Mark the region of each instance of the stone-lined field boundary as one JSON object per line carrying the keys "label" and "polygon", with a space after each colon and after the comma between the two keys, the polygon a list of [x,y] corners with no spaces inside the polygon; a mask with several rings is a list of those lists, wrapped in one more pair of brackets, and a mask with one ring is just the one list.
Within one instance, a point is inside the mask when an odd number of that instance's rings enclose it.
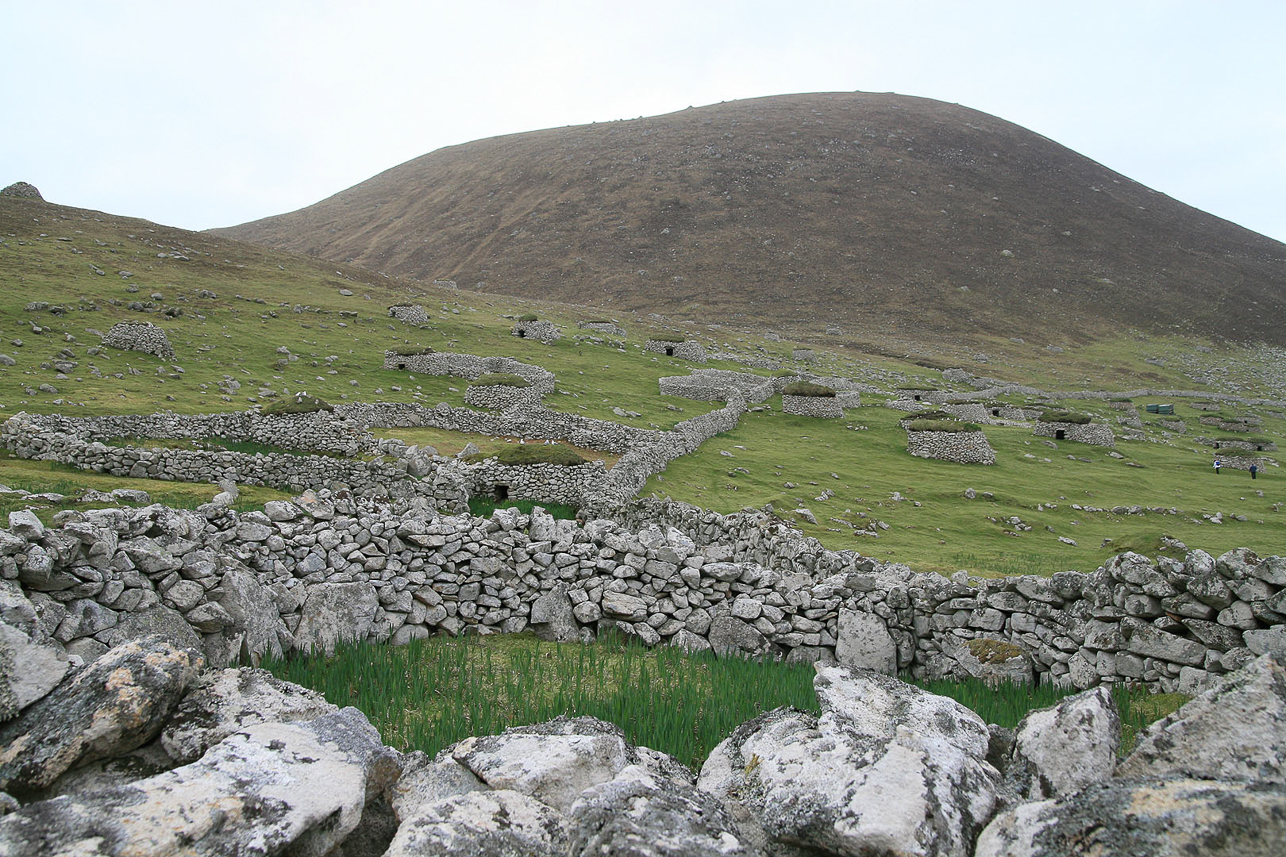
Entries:
{"label": "stone-lined field boundary", "polygon": [[[88,661],[115,644],[158,628],[193,636],[214,665],[294,649],[329,649],[343,637],[400,643],[437,633],[534,630],[559,639],[586,638],[611,627],[655,645],[663,642],[725,654],[776,654],[792,660],[838,661],[888,672],[907,669],[917,676],[1003,675],[1089,686],[1105,681],[1139,681],[1159,689],[1191,692],[1261,652],[1285,646],[1286,559],[1238,549],[1216,559],[1194,550],[1182,561],[1123,554],[1090,575],[1071,572],[985,581],[949,580],[847,552],[824,551],[760,513],[722,516],[674,503],[636,503],[633,517],[656,517],[637,529],[624,520],[564,521],[502,509],[489,518],[435,515],[423,499],[391,506],[325,492],[243,514],[210,504],[194,512],[156,506],[63,513],[59,527],[46,527],[30,512],[12,512],[8,531],[0,531],[0,578],[16,582],[36,606],[42,631]],[[700,529],[700,541],[664,521],[675,516]]]}

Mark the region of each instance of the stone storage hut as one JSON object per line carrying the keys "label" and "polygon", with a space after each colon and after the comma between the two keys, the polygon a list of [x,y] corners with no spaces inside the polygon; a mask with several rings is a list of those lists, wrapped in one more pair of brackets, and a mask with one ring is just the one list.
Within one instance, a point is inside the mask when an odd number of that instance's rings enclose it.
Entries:
{"label": "stone storage hut", "polygon": [[625,329],[621,327],[613,321],[598,319],[578,322],[578,329],[586,330],[617,337],[623,338],[627,335]]}
{"label": "stone storage hut", "polygon": [[1059,410],[1042,412],[1035,425],[1032,433],[1038,437],[1046,437],[1058,440],[1066,440],[1093,445],[1114,447],[1115,436],[1110,426],[1092,422],[1090,415]]}
{"label": "stone storage hut", "polygon": [[19,198],[37,199],[43,201],[43,197],[37,188],[33,185],[24,181],[18,181],[0,190],[0,196]]}
{"label": "stone storage hut", "polygon": [[658,334],[649,338],[644,345],[644,351],[687,360],[699,363],[705,363],[708,359],[702,344],[677,335]]}
{"label": "stone storage hut", "polygon": [[940,408],[957,419],[972,421],[985,421],[993,416],[984,403],[970,401],[969,402],[943,403]]}
{"label": "stone storage hut", "polygon": [[523,377],[544,394],[552,393],[557,377],[544,368],[505,357],[482,357],[468,354],[435,352],[431,349],[419,349],[417,353],[403,353],[398,350],[385,351],[383,368],[400,370],[431,375],[461,377],[471,381],[487,373],[511,373]]}
{"label": "stone storage hut", "polygon": [[973,463],[991,465],[995,463],[995,454],[980,427],[974,424],[961,422],[953,425],[951,420],[937,420],[913,419],[906,423],[908,452],[915,457],[929,458],[965,464]]}
{"label": "stone storage hut", "polygon": [[688,375],[663,377],[659,379],[659,389],[661,394],[703,401],[728,401],[732,391],[738,391],[747,402],[761,402],[771,397],[776,391],[774,380],[749,373],[710,369],[697,369]]}
{"label": "stone storage hut", "polygon": [[809,363],[813,363],[817,361],[817,355],[813,349],[805,348],[792,349],[792,359],[800,362]]}
{"label": "stone storage hut", "polygon": [[480,376],[472,382],[465,392],[465,402],[471,406],[495,410],[502,410],[514,407],[540,407],[543,395],[540,389],[521,376],[508,373],[488,373]]}
{"label": "stone storage hut", "polygon": [[1220,462],[1221,467],[1248,471],[1253,464],[1257,469],[1261,473],[1265,471],[1267,465],[1277,463],[1272,459],[1255,453],[1238,450],[1231,450],[1221,453],[1215,453],[1214,458]]}
{"label": "stone storage hut", "polygon": [[101,341],[103,345],[123,350],[131,350],[152,354],[164,360],[174,360],[174,353],[165,331],[149,322],[136,322],[125,321],[114,324]]}
{"label": "stone storage hut", "polygon": [[403,346],[386,351],[383,368],[388,369],[406,370],[410,368],[415,359],[425,355],[435,354],[434,349],[428,346]]}
{"label": "stone storage hut", "polygon": [[429,323],[430,319],[426,310],[422,305],[395,305],[388,308],[389,316],[411,324],[424,325]]}
{"label": "stone storage hut", "polygon": [[836,392],[828,387],[803,381],[799,381],[787,385],[782,392],[782,406],[785,413],[802,416],[826,418],[842,418],[844,413],[843,408],[837,399]]}
{"label": "stone storage hut", "polygon": [[1231,450],[1233,455],[1238,450],[1250,452],[1276,451],[1278,447],[1275,441],[1265,437],[1255,438],[1197,438],[1198,442],[1212,446],[1217,450]]}
{"label": "stone storage hut", "polygon": [[526,315],[521,317],[516,321],[512,330],[512,335],[526,339],[535,339],[547,344],[555,342],[562,337],[561,330],[551,322],[537,319],[534,315]]}

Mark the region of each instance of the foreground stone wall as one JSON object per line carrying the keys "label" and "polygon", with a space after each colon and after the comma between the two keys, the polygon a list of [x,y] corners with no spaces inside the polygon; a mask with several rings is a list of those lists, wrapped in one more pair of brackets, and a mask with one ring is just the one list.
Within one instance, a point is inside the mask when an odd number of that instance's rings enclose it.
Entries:
{"label": "foreground stone wall", "polygon": [[907,451],[914,456],[968,464],[974,463],[990,465],[995,463],[995,454],[983,432],[912,431],[907,429]]}
{"label": "foreground stone wall", "polygon": [[[793,660],[833,660],[886,671],[906,669],[919,676],[1003,673],[1088,687],[1103,681],[1140,681],[1164,690],[1198,688],[1261,652],[1285,645],[1286,559],[1233,550],[1217,560],[1198,550],[1182,561],[1123,554],[1092,574],[1067,573],[986,581],[952,580],[844,552],[827,551],[764,515],[721,516],[672,503],[639,503],[618,521],[596,520],[581,524],[502,509],[489,519],[434,515],[425,499],[387,505],[324,494],[242,515],[214,505],[192,512],[155,507],[66,513],[59,528],[46,528],[30,512],[15,512],[0,539],[0,579],[16,581],[40,609],[43,628],[74,653],[92,657],[141,624],[180,621],[198,635],[202,649],[215,664],[283,649],[328,648],[343,636],[399,643],[434,633],[458,634],[473,625],[501,631],[536,630],[569,640],[614,627],[653,645],[663,642],[727,654],[777,653]],[[1000,665],[991,656],[1003,642],[1013,648]],[[694,529],[700,540],[665,522],[667,516]],[[649,520],[635,529],[632,516]]]}

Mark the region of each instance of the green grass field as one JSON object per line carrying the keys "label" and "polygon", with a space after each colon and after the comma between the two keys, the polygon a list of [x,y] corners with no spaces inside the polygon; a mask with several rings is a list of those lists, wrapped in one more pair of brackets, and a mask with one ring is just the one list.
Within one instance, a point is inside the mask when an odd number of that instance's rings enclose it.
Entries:
{"label": "green grass field", "polygon": [[[305,390],[330,402],[382,401],[462,404],[467,381],[381,369],[384,350],[405,345],[515,358],[556,372],[559,389],[546,400],[550,408],[645,427],[667,428],[719,405],[658,395],[658,378],[688,372],[688,363],[641,351],[647,336],[669,332],[699,341],[708,348],[787,359],[797,344],[715,325],[674,324],[633,313],[618,318],[629,334],[624,349],[575,339],[575,322],[605,312],[435,287],[126,218],[5,198],[0,208],[0,351],[14,362],[0,366],[0,416],[25,411],[74,415],[171,411],[194,413],[265,407]],[[1280,471],[1273,465],[1254,483],[1241,471],[1213,475],[1211,451],[1191,438],[1221,433],[1197,422],[1201,414],[1177,400],[1183,435],[1144,414],[1147,441],[1118,443],[1119,461],[1099,449],[1061,441],[1055,448],[1021,428],[985,428],[999,459],[992,468],[911,458],[896,412],[881,407],[881,396],[865,394],[866,406],[837,421],[783,416],[778,400],[651,480],[645,490],[726,512],[772,503],[779,513],[828,545],[943,573],[963,568],[982,575],[1092,569],[1121,548],[1155,553],[1164,534],[1215,553],[1241,544],[1268,554],[1286,547]],[[1246,395],[1276,395],[1254,350],[1194,341],[1130,336],[1071,345],[1058,355],[1012,339],[987,344],[986,362],[963,368],[1015,382],[1080,389],[1193,388],[1196,363]],[[820,360],[810,369],[881,386],[945,386],[928,351],[900,358],[815,345]],[[120,320],[149,320],[165,328],[176,352],[174,361],[101,347],[99,334]],[[33,490],[91,484],[89,475],[36,470],[31,463],[0,459],[0,481]],[[551,346],[510,335],[514,317],[529,311],[563,326],[565,337]],[[429,430],[381,432],[452,453],[472,438],[485,452],[502,448],[505,439],[447,437]],[[1286,423],[1270,409],[1224,406],[1222,414],[1261,417],[1255,433],[1286,443]],[[1121,515],[1073,510],[1072,505],[1179,507],[1185,515]],[[421,328],[387,317],[388,305],[422,303],[432,320]],[[168,481],[148,488],[155,498],[213,494],[209,486],[178,487]],[[1111,421],[1120,413],[1101,402],[1051,402]],[[818,517],[809,525],[792,513],[801,504]],[[713,361],[709,367],[745,370],[736,363]]]}

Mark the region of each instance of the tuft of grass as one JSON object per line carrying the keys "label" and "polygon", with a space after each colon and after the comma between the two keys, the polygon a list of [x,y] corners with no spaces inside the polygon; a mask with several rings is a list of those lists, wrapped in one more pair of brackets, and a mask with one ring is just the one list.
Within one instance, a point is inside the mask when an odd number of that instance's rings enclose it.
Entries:
{"label": "tuft of grass", "polygon": [[687,341],[687,337],[681,335],[668,333],[656,333],[648,336],[648,341],[675,343],[681,343]]}
{"label": "tuft of grass", "polygon": [[533,313],[529,313],[521,315],[517,318],[518,322],[528,323],[529,322],[534,322],[538,320],[538,316]]}
{"label": "tuft of grass", "polygon": [[1082,425],[1090,423],[1093,419],[1092,415],[1065,410],[1048,410],[1039,415],[1038,421],[1043,422],[1056,422]]}
{"label": "tuft of grass", "polygon": [[263,409],[263,413],[273,415],[299,414],[321,412],[332,412],[334,409],[332,405],[318,397],[300,392],[288,399],[272,403]]}
{"label": "tuft of grass", "polygon": [[797,381],[786,385],[783,389],[783,395],[820,398],[834,398],[836,394],[835,390],[823,385],[805,381]]}
{"label": "tuft of grass", "polygon": [[480,517],[490,517],[495,510],[505,508],[515,508],[524,514],[530,515],[535,507],[539,506],[544,509],[546,513],[557,519],[574,520],[579,510],[576,506],[566,504],[542,502],[533,500],[512,500],[498,501],[493,497],[485,495],[477,495],[468,499],[468,505],[472,515]]}
{"label": "tuft of grass", "polygon": [[531,381],[521,376],[510,373],[487,373],[470,382],[470,386],[480,387],[495,386],[505,386],[521,388],[531,387]]}
{"label": "tuft of grass", "polygon": [[427,345],[406,345],[404,346],[397,346],[388,350],[391,353],[398,356],[414,356],[435,353],[435,349]]}

